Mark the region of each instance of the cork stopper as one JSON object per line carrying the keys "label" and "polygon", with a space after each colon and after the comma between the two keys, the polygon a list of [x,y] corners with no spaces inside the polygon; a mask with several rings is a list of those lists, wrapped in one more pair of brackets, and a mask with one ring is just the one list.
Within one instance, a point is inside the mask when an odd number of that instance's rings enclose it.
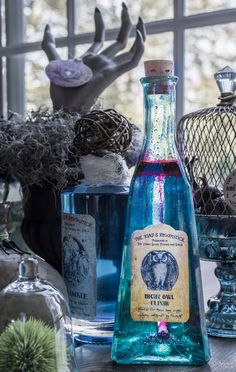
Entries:
{"label": "cork stopper", "polygon": [[173,62],[169,60],[149,60],[144,62],[145,75],[146,77],[157,76],[169,76],[173,75]]}

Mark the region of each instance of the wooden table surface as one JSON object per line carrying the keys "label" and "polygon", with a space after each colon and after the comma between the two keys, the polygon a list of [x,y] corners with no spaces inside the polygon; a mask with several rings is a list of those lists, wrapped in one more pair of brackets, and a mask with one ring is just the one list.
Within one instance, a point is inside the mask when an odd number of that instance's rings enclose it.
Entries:
{"label": "wooden table surface", "polygon": [[77,348],[76,353],[80,372],[101,372],[118,371],[155,372],[153,371],[162,372],[236,372],[236,339],[224,339],[209,337],[212,357],[207,365],[198,367],[175,366],[145,365],[117,365],[116,363],[112,362],[110,357],[111,347],[107,345],[104,346],[100,345],[84,345]]}
{"label": "wooden table surface", "polygon": [[[162,372],[236,372],[236,339],[227,339],[223,338],[209,337],[209,339],[211,350],[211,359],[207,365],[198,367],[175,366],[145,365],[118,365],[112,362],[110,357],[111,351],[111,346],[91,345],[86,344],[77,348],[76,352],[79,368],[80,366],[80,372],[98,372],[121,371],[125,371],[130,372],[134,371],[143,372],[155,372],[153,371]],[[219,288],[219,283],[214,274],[215,264],[210,262],[202,262],[201,265],[204,293],[205,306],[207,311],[207,301],[209,297],[216,294]]]}

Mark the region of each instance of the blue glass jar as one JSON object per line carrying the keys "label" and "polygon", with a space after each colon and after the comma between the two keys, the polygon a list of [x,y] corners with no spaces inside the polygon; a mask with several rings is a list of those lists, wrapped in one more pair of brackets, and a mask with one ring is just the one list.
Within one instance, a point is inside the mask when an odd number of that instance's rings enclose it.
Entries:
{"label": "blue glass jar", "polygon": [[126,209],[129,189],[127,186],[107,185],[103,186],[82,186],[72,187],[64,190],[61,197],[62,205],[62,235],[63,257],[63,275],[68,291],[75,337],[79,342],[104,343],[112,343],[114,316],[119,282],[122,251],[126,214]]}

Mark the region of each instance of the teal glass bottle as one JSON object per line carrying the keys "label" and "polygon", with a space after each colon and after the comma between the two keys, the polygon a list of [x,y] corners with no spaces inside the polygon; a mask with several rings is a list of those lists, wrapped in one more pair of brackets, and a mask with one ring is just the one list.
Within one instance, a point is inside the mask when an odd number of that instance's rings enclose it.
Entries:
{"label": "teal glass bottle", "polygon": [[209,360],[210,354],[205,324],[202,290],[195,217],[190,186],[186,177],[175,146],[175,86],[178,80],[172,73],[172,61],[146,61],[145,65],[146,77],[141,79],[144,91],[146,135],[141,156],[132,180],[130,189],[122,265],[112,349],[112,359],[118,363],[127,364],[162,364],[203,365]]}

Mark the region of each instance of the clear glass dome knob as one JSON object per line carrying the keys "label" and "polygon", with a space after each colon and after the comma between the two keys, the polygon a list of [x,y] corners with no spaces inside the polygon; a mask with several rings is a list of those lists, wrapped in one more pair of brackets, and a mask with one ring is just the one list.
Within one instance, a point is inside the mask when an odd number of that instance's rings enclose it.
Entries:
{"label": "clear glass dome knob", "polygon": [[225,94],[234,93],[236,88],[236,73],[231,67],[227,66],[222,69],[216,72],[214,75],[215,78],[219,89],[221,94]]}
{"label": "clear glass dome knob", "polygon": [[32,280],[37,278],[38,276],[38,260],[32,257],[24,257],[20,260],[19,265],[19,278],[21,279],[28,280]]}
{"label": "clear glass dome knob", "polygon": [[[50,372],[78,372],[78,370],[75,354],[70,310],[67,302],[61,293],[47,281],[41,279],[38,273],[38,259],[30,256],[23,256],[19,262],[19,278],[0,290],[0,302],[1,306],[0,317],[0,372],[4,371],[31,372],[37,371]],[[11,366],[11,368],[6,369],[6,366]]]}

